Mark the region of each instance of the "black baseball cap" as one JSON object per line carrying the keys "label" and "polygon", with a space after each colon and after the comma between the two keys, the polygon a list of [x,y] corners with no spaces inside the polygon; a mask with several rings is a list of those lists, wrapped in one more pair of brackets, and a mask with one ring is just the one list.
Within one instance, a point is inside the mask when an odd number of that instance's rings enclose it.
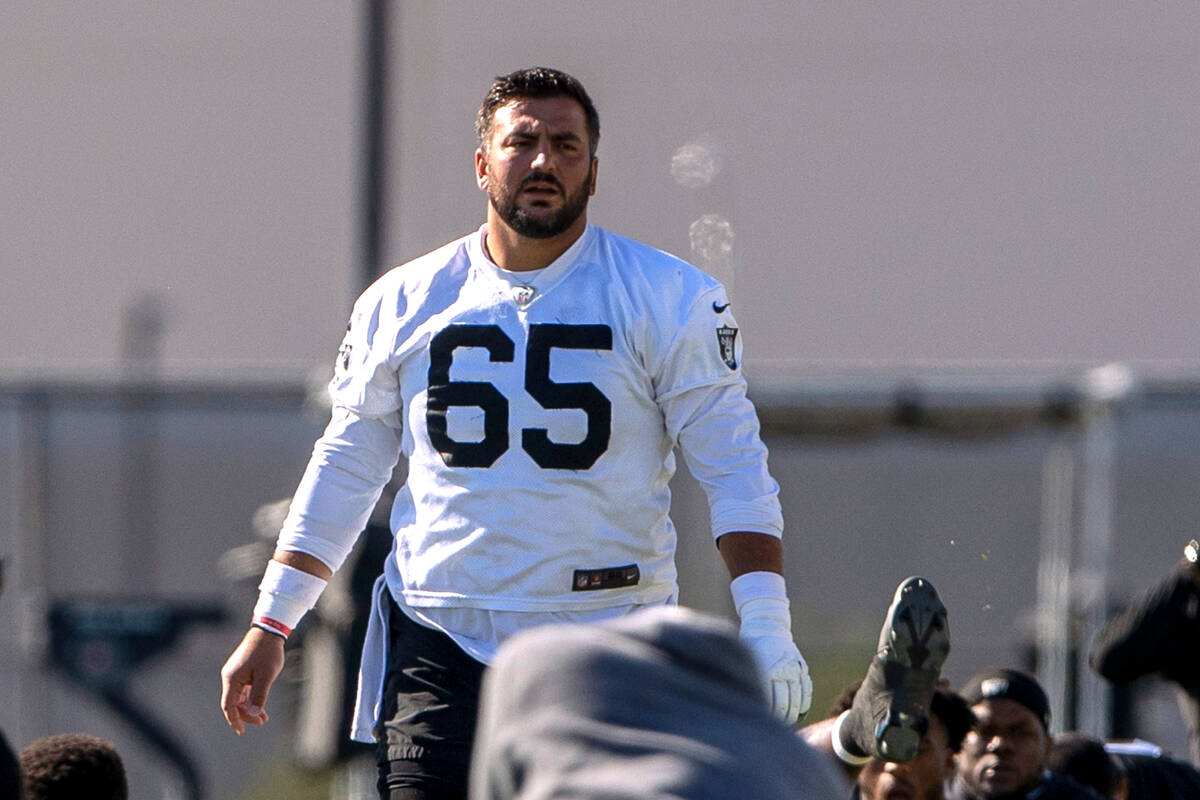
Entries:
{"label": "black baseball cap", "polygon": [[1003,668],[992,668],[976,674],[967,681],[960,690],[960,695],[971,705],[990,699],[1010,699],[1022,705],[1035,715],[1048,732],[1050,721],[1050,711],[1049,702],[1045,692],[1035,678],[1027,673],[1018,670]]}

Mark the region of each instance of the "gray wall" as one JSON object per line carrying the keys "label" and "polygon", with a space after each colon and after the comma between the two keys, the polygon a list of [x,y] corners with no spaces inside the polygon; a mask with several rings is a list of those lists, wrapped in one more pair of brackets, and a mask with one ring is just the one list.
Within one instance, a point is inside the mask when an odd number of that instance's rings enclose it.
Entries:
{"label": "gray wall", "polygon": [[[862,7],[798,2],[569,2],[535,10],[520,2],[448,3],[421,0],[393,4],[392,188],[386,260],[395,264],[469,230],[482,219],[483,203],[471,177],[472,113],[493,74],[540,62],[578,73],[598,100],[604,129],[594,221],[689,256],[689,225],[710,213],[729,221],[734,237],[729,258],[706,264],[731,282],[754,359],[761,361],[1066,360],[1196,361],[1200,193],[1200,123],[1193,111],[1200,102],[1200,9],[1190,6],[911,3]],[[359,283],[354,238],[358,94],[358,4],[269,2],[166,4],[124,0],[93,7],[63,2],[6,4],[0,12],[0,172],[0,262],[7,280],[0,307],[7,329],[0,362],[111,365],[118,356],[120,311],[143,292],[161,295],[171,315],[162,354],[177,369],[237,363],[324,362]],[[709,147],[720,167],[707,185],[687,189],[670,171],[677,149],[690,143]]]}
{"label": "gray wall", "polygon": [[[681,254],[689,254],[688,226],[707,213],[729,220],[735,236],[728,265],[711,265],[734,284],[736,309],[755,358],[786,360],[1006,360],[1183,359],[1195,364],[1198,233],[1200,145],[1197,127],[1200,10],[1182,5],[1144,9],[1111,2],[1090,5],[912,3],[847,9],[843,4],[690,2],[568,4],[532,14],[524,4],[502,0],[483,11],[471,4],[406,3],[400,17],[396,255],[409,257],[461,231],[479,215],[461,212],[481,205],[465,160],[472,144],[464,111],[477,103],[489,75],[534,63],[557,64],[583,78],[602,114],[599,187],[592,219]],[[708,186],[690,190],[675,181],[669,167],[678,147],[708,142],[722,168]]]}
{"label": "gray wall", "polygon": [[121,318],[126,307],[145,294],[160,297],[169,316],[162,356],[182,370],[299,360],[307,364],[335,348],[356,283],[346,266],[353,254],[357,15],[354,4],[313,2],[171,3],[119,0],[98,5],[64,2],[4,4],[0,12],[0,172],[0,267],[6,280],[0,307],[6,325],[0,363],[20,366],[112,368],[121,353]]}

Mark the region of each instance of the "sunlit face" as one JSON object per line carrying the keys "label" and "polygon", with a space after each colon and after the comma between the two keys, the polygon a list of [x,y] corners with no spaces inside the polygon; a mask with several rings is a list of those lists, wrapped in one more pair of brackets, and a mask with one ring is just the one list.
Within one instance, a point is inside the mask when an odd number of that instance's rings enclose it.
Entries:
{"label": "sunlit face", "polygon": [[972,707],[978,722],[976,728],[969,732],[957,757],[958,778],[974,793],[981,798],[992,798],[1032,787],[1041,778],[1051,742],[1049,736],[1035,715],[1024,706],[1011,699],[998,698],[983,700]]}
{"label": "sunlit face", "polygon": [[862,770],[858,779],[862,800],[943,800],[944,780],[952,774],[954,766],[954,755],[949,747],[947,730],[937,715],[930,715],[928,731],[922,738],[919,750],[914,758],[907,762],[901,763],[873,759]]}
{"label": "sunlit face", "polygon": [[589,137],[585,113],[581,105],[569,97],[555,97],[522,99],[496,109],[487,145],[478,149],[475,156],[478,185],[488,194],[492,214],[520,235],[532,238],[550,238],[586,224],[584,214],[589,198],[595,191],[595,159],[589,152]]}

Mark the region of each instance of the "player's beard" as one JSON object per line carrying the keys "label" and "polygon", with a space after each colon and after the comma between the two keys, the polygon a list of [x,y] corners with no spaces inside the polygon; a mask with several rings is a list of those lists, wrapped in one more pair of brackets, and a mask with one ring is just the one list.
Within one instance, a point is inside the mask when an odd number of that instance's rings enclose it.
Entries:
{"label": "player's beard", "polygon": [[[505,187],[489,184],[488,191],[490,203],[500,217],[518,234],[529,238],[540,239],[551,238],[567,231],[585,211],[589,200],[592,172],[590,167],[588,177],[573,191],[568,191],[557,178],[547,173],[535,172],[527,176],[514,192],[507,191]],[[551,183],[564,195],[563,205],[553,214],[543,217],[534,217],[517,205],[516,197],[525,186],[534,182]]]}

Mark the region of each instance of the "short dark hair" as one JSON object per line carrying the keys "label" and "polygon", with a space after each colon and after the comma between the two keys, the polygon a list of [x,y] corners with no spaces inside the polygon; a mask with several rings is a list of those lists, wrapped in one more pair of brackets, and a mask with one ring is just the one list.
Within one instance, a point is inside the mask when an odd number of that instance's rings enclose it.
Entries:
{"label": "short dark hair", "polygon": [[[933,694],[930,709],[932,714],[938,718],[946,729],[949,749],[954,753],[958,753],[967,734],[976,724],[976,719],[969,705],[963,697],[949,689],[939,688]],[[830,708],[829,717],[835,717],[849,709],[862,682],[858,681],[844,689]]]}
{"label": "short dark hair", "polygon": [[71,798],[88,797],[97,800],[127,800],[128,788],[123,762],[113,745],[108,741],[83,733],[69,733],[37,739],[19,752],[19,759],[24,778],[25,800],[64,800]]}
{"label": "short dark hair", "polygon": [[589,137],[589,153],[595,155],[600,135],[599,116],[594,104],[581,83],[575,78],[565,72],[545,67],[534,67],[515,71],[495,78],[476,115],[475,130],[481,148],[486,148],[496,110],[507,104],[520,99],[566,96],[578,102],[582,107],[585,114]]}
{"label": "short dark hair", "polygon": [[1077,781],[1093,788],[1105,795],[1111,795],[1124,772],[1119,762],[1107,752],[1102,742],[1080,732],[1068,732],[1054,738],[1046,765],[1053,773],[1068,775]]}
{"label": "short dark hair", "polygon": [[941,720],[947,731],[949,749],[955,753],[959,752],[966,735],[978,724],[975,716],[966,700],[955,692],[945,689],[935,690],[931,703],[931,712]]}

